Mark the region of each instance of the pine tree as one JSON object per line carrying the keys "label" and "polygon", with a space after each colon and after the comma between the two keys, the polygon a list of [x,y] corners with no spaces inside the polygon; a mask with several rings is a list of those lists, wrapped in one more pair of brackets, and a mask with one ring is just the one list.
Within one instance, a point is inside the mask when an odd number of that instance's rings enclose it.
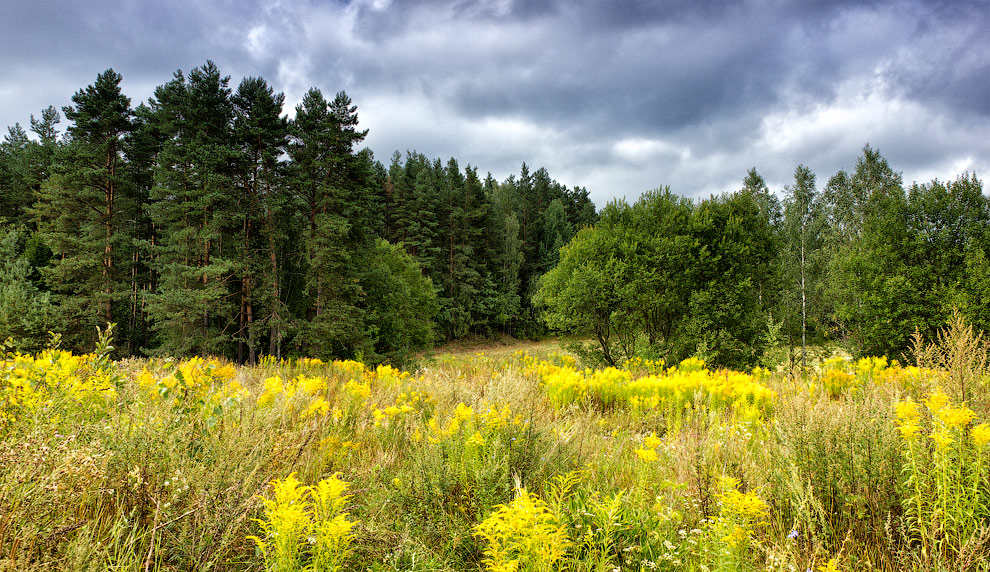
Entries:
{"label": "pine tree", "polygon": [[124,139],[132,129],[130,101],[120,90],[121,76],[110,69],[98,76],[95,83],[72,96],[73,105],[62,109],[72,124],[68,129],[69,141],[59,149],[53,174],[43,183],[35,209],[39,217],[41,233],[56,256],[47,277],[58,293],[61,304],[73,321],[73,330],[85,336],[81,341],[89,341],[98,326],[125,320],[130,268],[133,222],[140,205],[134,199],[132,182],[123,152]]}
{"label": "pine tree", "polygon": [[27,224],[29,215],[28,210],[33,202],[36,190],[41,187],[31,167],[32,150],[39,145],[31,140],[20,124],[14,124],[8,131],[0,145],[0,217],[4,217],[10,224]]}
{"label": "pine tree", "polygon": [[11,338],[15,350],[23,352],[36,352],[43,349],[48,332],[63,332],[65,324],[62,313],[50,293],[42,290],[31,279],[32,263],[25,255],[30,243],[29,232],[21,225],[9,224],[0,216],[0,340]]}
{"label": "pine tree", "polygon": [[267,324],[269,332],[269,354],[277,354],[283,335],[285,308],[281,283],[277,220],[289,205],[281,176],[282,167],[278,159],[288,144],[288,121],[281,115],[285,96],[273,90],[263,78],[243,79],[232,99],[234,114],[233,133],[237,164],[234,180],[240,192],[238,214],[241,219],[240,262],[240,304],[237,339],[237,361],[256,363],[258,346],[258,328],[255,323]]}
{"label": "pine tree", "polygon": [[157,351],[174,355],[225,353],[235,332],[238,313],[235,298],[231,296],[236,268],[236,207],[239,196],[232,178],[231,167],[235,155],[232,144],[233,107],[230,100],[229,77],[222,76],[214,63],[208,62],[190,72],[188,80],[178,71],[170,82],[156,89],[150,104],[156,127],[162,133],[163,143],[157,159],[150,211],[156,230],[152,260],[158,277],[158,291],[149,297],[149,311],[161,345]]}
{"label": "pine tree", "polygon": [[297,345],[306,345],[315,353],[322,355],[344,355],[352,353],[364,343],[364,330],[360,308],[361,288],[356,264],[359,256],[374,244],[366,226],[373,220],[374,174],[371,158],[366,154],[354,153],[354,146],[363,140],[368,131],[357,131],[358,112],[344,92],[339,92],[330,104],[315,87],[307,93],[296,110],[296,116],[290,127],[291,139],[288,151],[292,161],[291,184],[306,212],[308,224],[304,239],[307,265],[306,284],[308,329],[302,332]]}

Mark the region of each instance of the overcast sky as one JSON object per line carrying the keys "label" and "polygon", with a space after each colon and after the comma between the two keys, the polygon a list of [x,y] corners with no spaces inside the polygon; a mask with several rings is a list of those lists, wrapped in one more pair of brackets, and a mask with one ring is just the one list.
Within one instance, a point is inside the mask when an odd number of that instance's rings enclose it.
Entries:
{"label": "overcast sky", "polygon": [[561,184],[586,186],[599,208],[616,195],[635,200],[642,192],[665,184],[678,194],[696,197],[738,189],[749,167],[756,167],[778,194],[802,162],[817,174],[820,188],[838,169],[852,170],[865,143],[878,149],[907,182],[953,179],[962,172],[990,173],[990,1],[819,2],[774,0],[677,2],[617,0],[468,1],[310,0],[40,0],[0,1],[0,127],[22,122],[49,105],[60,107],[109,67],[123,75],[123,89],[136,106],[180,69],[186,72],[211,58],[235,86],[244,76],[261,76],[286,95],[288,115],[309,87],[319,87],[328,98],[344,89],[357,105],[362,127],[371,130],[365,144],[386,164],[393,151],[417,150],[430,157],[453,158],[504,179],[525,161],[534,169],[543,165]]}

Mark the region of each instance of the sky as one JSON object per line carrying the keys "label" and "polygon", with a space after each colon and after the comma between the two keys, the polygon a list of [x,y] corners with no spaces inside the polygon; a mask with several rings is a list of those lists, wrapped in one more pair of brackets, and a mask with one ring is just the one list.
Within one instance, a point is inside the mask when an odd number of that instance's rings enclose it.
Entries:
{"label": "sky", "polygon": [[393,152],[414,150],[433,158],[454,158],[502,180],[526,162],[532,170],[543,166],[561,184],[586,187],[599,208],[616,196],[634,201],[644,192],[662,186],[693,198],[737,190],[753,166],[780,195],[801,163],[816,173],[820,190],[838,169],[852,170],[866,143],[879,150],[908,185],[975,172],[982,180],[990,171],[990,0],[868,2],[864,1],[712,0],[685,1],[581,0],[400,1],[396,0],[41,0],[0,2],[0,128],[28,120],[50,104],[60,108],[108,67],[123,75],[122,88],[136,106],[175,74],[214,61],[235,87],[246,76],[260,76],[285,95],[287,116],[311,86],[330,98],[343,89],[357,105],[361,126],[369,130],[365,144],[387,165]]}

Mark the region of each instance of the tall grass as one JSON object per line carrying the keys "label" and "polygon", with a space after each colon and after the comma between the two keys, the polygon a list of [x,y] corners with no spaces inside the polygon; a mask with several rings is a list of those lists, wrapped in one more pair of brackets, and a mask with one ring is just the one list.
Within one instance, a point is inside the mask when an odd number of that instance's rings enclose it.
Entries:
{"label": "tall grass", "polygon": [[346,570],[562,570],[609,572],[620,570],[990,570],[990,444],[986,345],[959,321],[931,343],[918,339],[910,367],[884,359],[827,361],[804,373],[709,371],[699,359],[677,364],[635,360],[618,369],[584,370],[570,356],[474,356],[436,359],[411,373],[349,361],[269,360],[249,369],[213,359],[111,361],[108,335],[94,354],[79,357],[53,349],[34,356],[6,355],[0,362],[0,570]]}

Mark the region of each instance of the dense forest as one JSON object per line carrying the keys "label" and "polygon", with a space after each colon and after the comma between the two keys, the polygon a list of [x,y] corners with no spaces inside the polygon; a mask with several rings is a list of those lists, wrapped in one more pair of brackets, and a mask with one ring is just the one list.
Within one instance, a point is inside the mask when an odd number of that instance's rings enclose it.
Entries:
{"label": "dense forest", "polygon": [[[357,356],[370,362],[403,359],[410,351],[471,334],[536,335],[545,329],[531,303],[539,277],[556,263],[558,250],[578,229],[596,223],[596,211],[585,189],[561,186],[543,169],[522,171],[500,183],[459,162],[396,152],[386,166],[360,146],[368,131],[359,128],[357,107],[343,91],[329,101],[315,88],[306,93],[290,121],[283,113],[284,97],[261,78],[244,78],[234,90],[212,61],[185,74],[181,71],[135,108],[121,90],[121,76],[110,69],[72,96],[72,105],[59,110],[49,107],[30,119],[30,136],[19,124],[9,128],[0,150],[0,340],[10,337],[14,350],[34,351],[48,343],[48,332],[60,332],[63,346],[91,350],[99,329],[112,322],[119,355],[218,355],[253,364],[263,355]],[[63,114],[69,125],[60,133]]]}
{"label": "dense forest", "polygon": [[415,152],[395,153],[387,166],[360,145],[368,132],[359,128],[357,107],[343,91],[329,101],[314,87],[287,119],[283,97],[262,78],[244,78],[234,90],[211,61],[158,87],[149,100],[134,107],[120,89],[121,76],[109,69],[72,97],[73,105],[31,116],[29,132],[15,124],[0,144],[0,334],[16,350],[37,351],[55,331],[70,348],[91,349],[101,328],[112,322],[119,355],[217,355],[252,364],[265,355],[301,355],[399,361],[418,349],[471,335],[539,336],[549,328],[592,336],[584,355],[611,364],[635,355],[674,362],[696,354],[714,365],[743,367],[778,359],[786,347],[792,361],[803,359],[801,348],[842,340],[857,354],[900,356],[916,331],[931,339],[956,309],[979,330],[990,329],[989,203],[975,174],[907,186],[878,151],[866,145],[851,172],[839,171],[820,189],[814,173],[801,164],[779,200],[754,168],[747,173],[739,190],[695,202],[663,188],[646,193],[633,204],[617,199],[597,213],[585,188],[560,185],[543,169],[522,171],[500,182],[450,158],[446,163]]}

